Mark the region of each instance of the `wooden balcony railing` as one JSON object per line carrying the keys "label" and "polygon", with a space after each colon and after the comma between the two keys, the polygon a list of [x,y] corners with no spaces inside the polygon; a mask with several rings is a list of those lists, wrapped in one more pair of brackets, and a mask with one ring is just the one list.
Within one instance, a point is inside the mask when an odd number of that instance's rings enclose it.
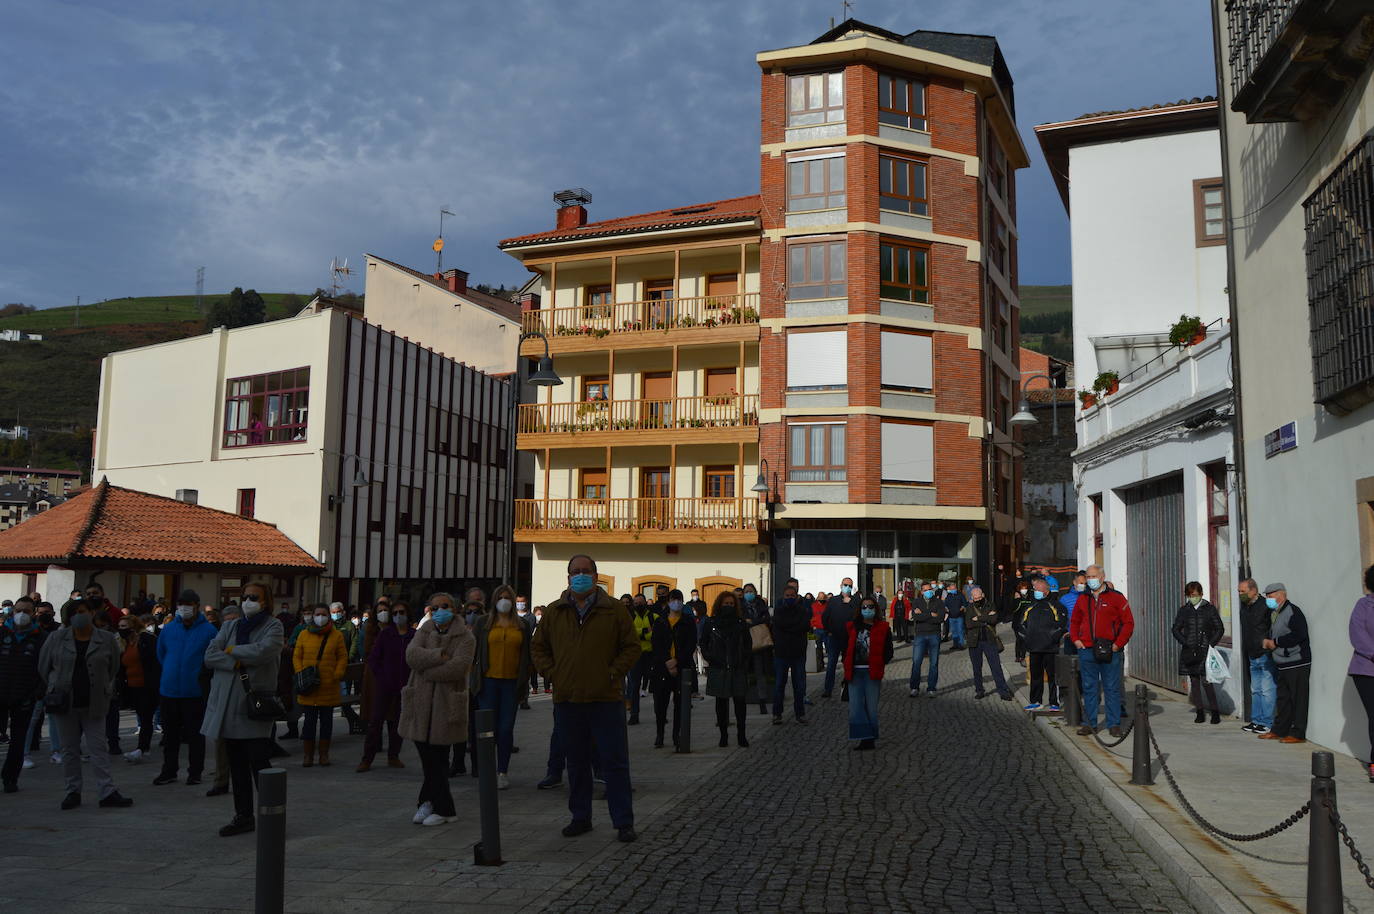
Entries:
{"label": "wooden balcony railing", "polygon": [[734,428],[758,425],[759,396],[755,394],[726,394],[722,395],[659,399],[605,400],[527,404],[520,405],[517,431],[522,434],[576,432],[657,430],[696,428]]}
{"label": "wooden balcony railing", "polygon": [[694,498],[520,499],[516,500],[516,530],[524,530],[599,533],[651,531],[756,531],[759,519],[759,498]]}
{"label": "wooden balcony railing", "polygon": [[757,292],[697,297],[609,303],[542,309],[525,312],[522,317],[522,332],[541,332],[552,339],[570,336],[588,336],[598,338],[621,333],[757,324],[759,320],[759,296]]}

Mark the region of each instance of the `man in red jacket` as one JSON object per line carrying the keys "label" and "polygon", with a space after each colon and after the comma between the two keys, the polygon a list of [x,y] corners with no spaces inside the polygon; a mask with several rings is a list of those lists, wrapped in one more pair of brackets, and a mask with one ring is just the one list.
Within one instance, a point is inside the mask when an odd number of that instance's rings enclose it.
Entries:
{"label": "man in red jacket", "polygon": [[112,628],[117,628],[119,622],[123,615],[122,611],[107,599],[103,587],[100,583],[92,581],[85,589],[85,596],[93,612],[104,612],[109,620]]}
{"label": "man in red jacket", "polygon": [[1090,735],[1096,730],[1099,699],[1105,704],[1105,716],[1110,735],[1120,736],[1123,651],[1133,632],[1134,622],[1131,609],[1125,597],[1119,591],[1105,589],[1101,566],[1091,564],[1086,570],[1086,590],[1078,596],[1071,618],[1070,637],[1078,650],[1084,705],[1083,725],[1077,731],[1079,735]]}

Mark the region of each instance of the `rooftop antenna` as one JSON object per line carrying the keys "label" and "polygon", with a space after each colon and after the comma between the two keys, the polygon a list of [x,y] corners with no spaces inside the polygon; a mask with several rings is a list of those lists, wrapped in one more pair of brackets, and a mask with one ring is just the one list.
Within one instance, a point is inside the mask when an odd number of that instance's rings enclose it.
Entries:
{"label": "rooftop antenna", "polygon": [[438,235],[432,247],[436,254],[436,274],[442,274],[442,251],[444,246],[443,231],[443,222],[446,215],[452,216],[456,214],[449,209],[449,204],[441,205],[439,213],[439,230]]}
{"label": "rooftop antenna", "polygon": [[196,272],[196,305],[198,313],[204,313],[203,304],[203,298],[205,267],[200,265]]}
{"label": "rooftop antenna", "polygon": [[353,271],[349,268],[347,258],[345,258],[341,264],[336,256],[331,261],[331,298],[337,298],[338,296],[341,283],[341,277],[346,277],[352,274]]}

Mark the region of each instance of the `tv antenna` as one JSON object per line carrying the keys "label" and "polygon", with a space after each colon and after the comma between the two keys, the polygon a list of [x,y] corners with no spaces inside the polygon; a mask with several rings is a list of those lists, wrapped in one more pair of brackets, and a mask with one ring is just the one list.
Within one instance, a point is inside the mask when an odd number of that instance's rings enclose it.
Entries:
{"label": "tv antenna", "polygon": [[[842,0],[842,17],[841,21],[847,21],[851,16],[853,5],[852,0]],[[830,23],[832,29],[836,24],[835,19],[831,16]]]}
{"label": "tv antenna", "polygon": [[441,206],[439,213],[439,229],[438,236],[432,246],[436,254],[436,273],[442,274],[442,251],[444,246],[443,229],[444,216],[452,216],[456,214],[449,209],[450,205],[446,204]]}
{"label": "tv antenna", "polygon": [[348,259],[346,258],[340,263],[337,257],[331,259],[331,297],[337,299],[342,277],[346,277],[351,275],[353,271],[348,267]]}

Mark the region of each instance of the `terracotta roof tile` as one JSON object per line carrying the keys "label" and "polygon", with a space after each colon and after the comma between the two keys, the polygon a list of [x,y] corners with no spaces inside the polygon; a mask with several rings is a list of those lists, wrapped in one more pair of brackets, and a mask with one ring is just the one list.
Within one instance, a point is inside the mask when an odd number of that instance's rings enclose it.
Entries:
{"label": "terracotta roof tile", "polygon": [[283,569],[317,572],[325,568],[273,525],[229,513],[116,486],[105,481],[0,534],[0,566],[44,562],[92,566],[104,561],[135,562],[153,565],[249,570]]}
{"label": "terracotta roof tile", "polygon": [[498,243],[499,247],[517,246],[530,243],[591,238],[609,235],[729,222],[758,217],[761,207],[761,196],[751,195],[621,217],[590,223],[580,227],[557,229],[505,239]]}

